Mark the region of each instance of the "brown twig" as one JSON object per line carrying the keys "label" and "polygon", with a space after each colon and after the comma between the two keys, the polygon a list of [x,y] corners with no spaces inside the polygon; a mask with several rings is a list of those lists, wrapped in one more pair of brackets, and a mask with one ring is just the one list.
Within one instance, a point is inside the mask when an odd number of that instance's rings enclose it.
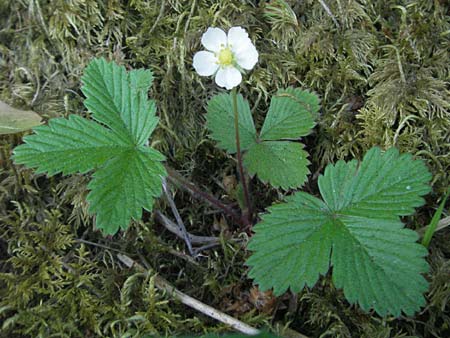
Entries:
{"label": "brown twig", "polygon": [[191,241],[183,221],[179,213],[175,203],[172,197],[171,192],[167,187],[167,183],[165,179],[163,179],[162,182],[163,189],[170,207],[175,218],[178,226],[179,232],[180,233],[188,248],[189,253],[193,256],[193,251]]}
{"label": "brown twig", "polygon": [[[184,293],[177,289],[161,276],[156,275],[154,276],[155,286],[159,289],[165,291],[184,304],[208,316],[228,325],[238,331],[248,335],[256,335],[260,333],[260,331],[208,305],[203,303],[196,299]],[[141,265],[126,255],[118,254],[117,256],[119,260],[129,268],[134,267],[142,272],[147,273],[151,273]]]}
{"label": "brown twig", "polygon": [[[183,235],[178,226],[159,210],[155,210],[154,215],[157,221],[158,221],[167,229],[174,234],[183,239],[184,239]],[[215,237],[203,236],[199,236],[191,234],[187,232],[187,236],[192,244],[219,243],[219,238]]]}

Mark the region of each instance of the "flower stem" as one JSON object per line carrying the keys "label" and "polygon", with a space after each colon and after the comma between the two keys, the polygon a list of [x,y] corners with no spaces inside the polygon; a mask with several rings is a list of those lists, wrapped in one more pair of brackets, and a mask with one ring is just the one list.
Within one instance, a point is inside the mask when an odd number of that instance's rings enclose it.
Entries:
{"label": "flower stem", "polygon": [[236,88],[233,88],[231,94],[232,94],[234,117],[235,134],[236,144],[236,148],[238,168],[240,179],[240,181],[244,195],[244,208],[242,217],[245,224],[249,226],[251,223],[250,219],[252,214],[251,210],[251,206],[248,188],[244,171],[242,163],[242,157],[240,145],[239,124],[238,116],[237,97],[237,92]]}

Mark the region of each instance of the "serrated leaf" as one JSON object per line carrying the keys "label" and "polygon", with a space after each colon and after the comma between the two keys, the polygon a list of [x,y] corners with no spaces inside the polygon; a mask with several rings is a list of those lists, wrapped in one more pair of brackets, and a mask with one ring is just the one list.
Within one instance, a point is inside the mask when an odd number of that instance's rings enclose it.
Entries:
{"label": "serrated leaf", "polygon": [[96,222],[97,227],[108,234],[113,234],[120,228],[126,229],[131,219],[139,219],[142,213],[142,209],[151,210],[154,198],[160,195],[162,177],[168,175],[160,162],[164,160],[164,156],[155,150],[144,146],[158,122],[155,112],[155,103],[146,97],[152,78],[151,72],[142,70],[126,72],[125,68],[98,58],[90,63],[83,78],[84,84],[83,90],[87,96],[85,104],[99,123],[72,114],[69,119],[59,118],[50,120],[47,126],[40,126],[34,129],[35,133],[24,138],[25,144],[16,147],[14,151],[15,162],[34,168],[39,172],[45,172],[50,176],[58,173],[69,174],[77,172],[84,173],[94,169],[97,170],[88,186],[89,190],[88,199],[90,213],[97,213]]}
{"label": "serrated leaf", "polygon": [[265,140],[295,139],[308,134],[315,125],[314,120],[319,108],[319,100],[317,96],[309,92],[298,89],[290,88],[279,90],[272,98],[269,109],[260,134],[260,139]]}
{"label": "serrated leaf", "polygon": [[84,104],[92,114],[93,118],[111,128],[118,137],[122,140],[131,139],[134,144],[138,145],[142,145],[146,142],[158,121],[155,115],[156,109],[154,102],[147,99],[147,93],[153,76],[149,70],[135,70],[127,72],[123,66],[119,66],[112,62],[107,62],[104,58],[93,60],[86,69],[82,78],[83,85],[82,91],[86,97]]}
{"label": "serrated leaf", "polygon": [[284,189],[299,187],[304,183],[309,172],[307,156],[302,144],[290,142],[288,140],[296,139],[309,133],[314,124],[314,119],[319,107],[319,101],[317,96],[309,92],[298,89],[290,88],[278,91],[271,101],[270,107],[261,131],[259,139],[260,141],[249,148],[248,152],[244,157],[244,163],[248,171],[252,174],[256,174],[262,181],[267,182],[276,187],[280,187]]}
{"label": "serrated leaf", "polygon": [[289,286],[295,292],[299,292],[305,285],[314,286],[320,274],[325,274],[329,268],[330,240],[331,234],[326,232],[329,228],[329,217],[322,212],[326,209],[326,205],[318,199],[303,192],[299,192],[287,198],[285,203],[275,205],[269,208],[269,214],[262,215],[262,221],[254,227],[255,234],[248,245],[248,249],[254,251],[253,255],[247,260],[246,264],[252,267],[249,274],[258,283],[261,290],[266,290],[273,287],[276,295],[282,294]]}
{"label": "serrated leaf", "polygon": [[412,156],[408,154],[400,155],[397,149],[392,148],[381,155],[381,149],[374,147],[365,156],[359,167],[357,161],[346,163],[340,160],[336,165],[327,167],[324,175],[319,178],[318,184],[323,198],[331,210],[338,211],[345,214],[370,216],[375,218],[386,213],[396,216],[411,215],[416,207],[423,205],[424,201],[421,196],[429,192],[431,188],[426,183],[432,178],[422,161],[412,161]]}
{"label": "serrated leaf", "polygon": [[325,274],[333,265],[333,281],[337,287],[343,288],[346,298],[352,303],[357,302],[365,310],[374,309],[383,316],[389,313],[398,316],[402,311],[411,316],[424,302],[423,293],[427,288],[427,283],[421,274],[427,271],[428,267],[424,257],[427,251],[415,241],[419,238],[415,232],[404,228],[398,216],[412,214],[415,208],[423,204],[422,196],[430,190],[428,183],[431,176],[422,161],[413,161],[410,155],[400,155],[396,149],[391,149],[383,154],[378,148],[373,148],[365,156],[359,167],[356,161],[346,163],[342,161],[328,167],[319,179],[320,190],[325,202],[300,191],[287,199],[287,202],[269,208],[270,213],[262,216],[263,221],[254,227],[255,234],[249,244],[249,249],[255,252],[246,263],[251,267],[250,274],[263,290],[273,287],[276,294],[282,293],[289,287],[295,292],[299,291],[306,285],[311,286],[315,284],[319,276]]}
{"label": "serrated leaf", "polygon": [[248,171],[252,175],[257,174],[259,179],[265,182],[269,183],[273,186],[287,189],[301,186],[304,183],[309,172],[308,167],[309,162],[307,158],[308,154],[303,149],[303,145],[297,142],[279,141],[267,141],[265,142],[255,143],[244,156],[244,164]]}
{"label": "serrated leaf", "polygon": [[134,79],[131,83],[135,90],[140,91],[144,93],[148,92],[152,84],[153,80],[153,74],[150,70],[146,69],[135,69],[137,70],[132,70],[129,72],[130,76],[130,78]]}
{"label": "serrated leaf", "polygon": [[51,119],[47,126],[39,126],[33,129],[34,133],[23,138],[26,143],[15,148],[13,157],[16,164],[24,164],[29,167],[36,168],[37,173],[46,173],[50,176],[60,173],[66,174],[72,174],[77,172],[84,173],[102,165],[105,161],[111,158],[111,154],[117,154],[123,151],[130,146],[125,143],[121,143],[114,134],[97,123],[88,120],[76,115],[71,115],[69,119],[63,118],[59,118]]}
{"label": "serrated leaf", "polygon": [[27,111],[16,109],[12,107],[1,101],[0,102],[0,135],[12,134],[28,130],[32,128],[41,124],[41,117],[36,113],[32,111]]}
{"label": "serrated leaf", "polygon": [[161,195],[161,178],[167,175],[163,165],[158,162],[165,159],[163,155],[156,151],[149,148],[142,147],[130,150],[119,155],[110,160],[106,165],[95,173],[88,187],[91,190],[87,198],[90,212],[96,214],[96,223],[97,227],[103,229],[105,233],[110,234],[116,233],[119,227],[126,228],[131,218],[137,220],[141,218],[142,214],[142,208],[151,211],[153,203],[153,198]]}
{"label": "serrated leaf", "polygon": [[[234,120],[234,116],[232,96],[229,94],[224,93],[215,96],[208,102],[207,113],[206,117],[207,121],[207,126],[211,132],[211,137],[218,142],[218,146],[230,153],[236,153],[236,146]],[[241,151],[247,150],[252,145],[256,142],[256,131],[248,102],[239,94],[237,96],[238,118]]]}

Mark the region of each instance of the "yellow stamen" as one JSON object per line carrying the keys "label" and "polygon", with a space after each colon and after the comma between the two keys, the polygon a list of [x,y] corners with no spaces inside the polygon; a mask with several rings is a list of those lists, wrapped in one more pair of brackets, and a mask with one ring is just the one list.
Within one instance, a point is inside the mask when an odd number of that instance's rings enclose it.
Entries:
{"label": "yellow stamen", "polygon": [[219,52],[218,59],[219,64],[223,66],[227,66],[232,64],[233,60],[233,55],[230,49],[228,48],[224,48]]}

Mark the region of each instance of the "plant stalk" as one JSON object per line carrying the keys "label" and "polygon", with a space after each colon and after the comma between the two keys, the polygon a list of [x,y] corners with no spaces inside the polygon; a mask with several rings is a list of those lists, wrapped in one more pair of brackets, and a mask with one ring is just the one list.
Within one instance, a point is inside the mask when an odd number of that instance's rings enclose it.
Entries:
{"label": "plant stalk", "polygon": [[204,200],[214,207],[222,211],[227,215],[233,219],[236,223],[242,226],[246,226],[241,219],[241,218],[235,210],[229,206],[225,204],[212,195],[206,192],[201,190],[195,185],[182,176],[182,175],[172,168],[165,166],[168,173],[168,179],[173,183],[178,185],[182,188],[189,192],[195,197],[200,198]]}
{"label": "plant stalk", "polygon": [[429,245],[432,238],[434,234],[437,229],[438,225],[440,219],[447,200],[450,194],[450,188],[449,188],[446,193],[441,202],[438,208],[434,214],[430,223],[424,235],[424,237],[422,241],[422,245],[424,245],[427,249]]}
{"label": "plant stalk", "polygon": [[244,193],[244,209],[242,213],[243,220],[246,226],[250,226],[251,222],[250,220],[252,216],[251,206],[248,188],[242,162],[242,157],[240,145],[239,124],[238,114],[237,99],[237,92],[236,88],[233,88],[231,94],[232,94],[234,117],[235,136],[236,142],[236,149],[238,168],[240,178],[240,182]]}
{"label": "plant stalk", "polygon": [[165,179],[163,179],[163,189],[170,207],[175,218],[177,222],[178,227],[187,246],[190,254],[192,257],[194,254],[191,241],[188,233],[176,206],[176,205],[173,199],[170,191],[168,187],[167,188],[167,183]]}

